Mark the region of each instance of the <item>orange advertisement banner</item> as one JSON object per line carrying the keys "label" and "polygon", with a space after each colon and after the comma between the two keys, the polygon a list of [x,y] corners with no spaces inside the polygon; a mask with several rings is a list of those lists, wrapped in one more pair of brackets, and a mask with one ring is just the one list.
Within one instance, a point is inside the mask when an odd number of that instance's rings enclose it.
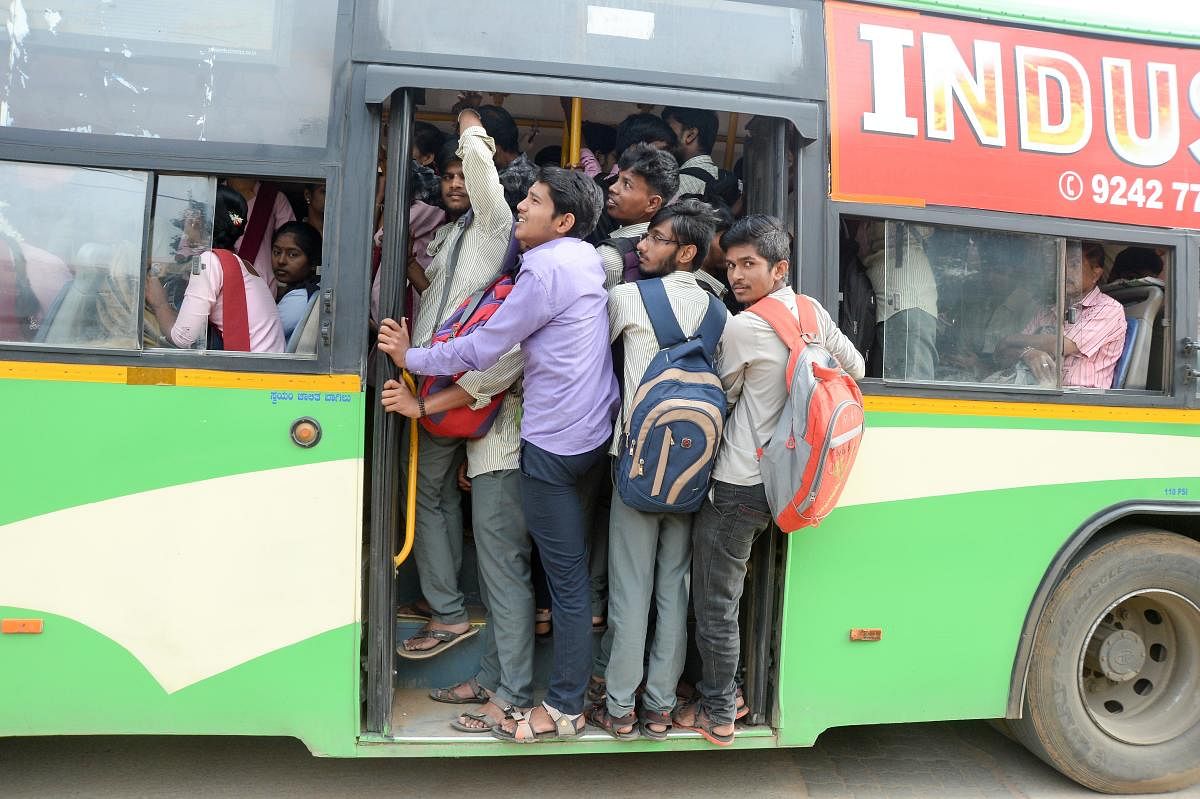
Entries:
{"label": "orange advertisement banner", "polygon": [[1016,28],[830,1],[826,6],[832,138],[832,196],[834,200],[955,206],[1167,227],[1200,227],[1200,51]]}

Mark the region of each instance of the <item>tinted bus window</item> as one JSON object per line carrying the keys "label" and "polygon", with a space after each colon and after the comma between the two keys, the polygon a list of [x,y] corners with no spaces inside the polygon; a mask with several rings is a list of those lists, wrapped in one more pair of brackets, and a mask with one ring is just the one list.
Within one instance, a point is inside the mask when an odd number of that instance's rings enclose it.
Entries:
{"label": "tinted bus window", "polygon": [[0,341],[85,347],[132,348],[138,347],[139,265],[141,254],[147,174],[138,172],[0,162]]}
{"label": "tinted bus window", "polygon": [[64,0],[51,9],[14,4],[12,23],[0,32],[0,44],[11,57],[0,64],[0,126],[160,138],[321,147],[326,143],[332,73],[332,56],[337,4],[323,0],[213,0],[183,15],[177,5],[152,2],[95,2]]}

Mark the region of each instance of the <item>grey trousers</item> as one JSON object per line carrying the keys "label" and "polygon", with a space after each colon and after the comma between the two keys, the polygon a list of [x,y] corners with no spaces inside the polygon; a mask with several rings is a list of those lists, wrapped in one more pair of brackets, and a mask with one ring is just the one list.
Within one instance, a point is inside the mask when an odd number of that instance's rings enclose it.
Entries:
{"label": "grey trousers", "polygon": [[526,529],[521,504],[519,469],[489,472],[472,478],[472,505],[473,529],[477,552],[481,594],[487,609],[487,622],[481,634],[484,650],[477,679],[480,685],[495,693],[498,701],[524,708],[533,705],[534,601],[530,570],[531,539]]}
{"label": "grey trousers", "polygon": [[[634,709],[636,691],[645,674],[644,706],[650,710],[669,713],[675,705],[676,688],[684,666],[687,641],[687,620],[691,564],[693,514],[645,513],[629,508],[614,490],[612,497],[609,537],[609,631],[611,638],[606,675],[608,712],[614,716],[624,716]],[[647,627],[652,602],[657,612],[653,637],[647,648]]]}
{"label": "grey trousers", "polygon": [[[462,439],[432,436],[418,425],[419,443],[414,551],[422,592],[433,612],[433,619],[441,623],[458,624],[470,621],[464,595],[459,586],[463,544],[463,523],[460,492],[457,485],[457,469],[466,456]],[[403,480],[407,480],[407,458],[405,464]]]}

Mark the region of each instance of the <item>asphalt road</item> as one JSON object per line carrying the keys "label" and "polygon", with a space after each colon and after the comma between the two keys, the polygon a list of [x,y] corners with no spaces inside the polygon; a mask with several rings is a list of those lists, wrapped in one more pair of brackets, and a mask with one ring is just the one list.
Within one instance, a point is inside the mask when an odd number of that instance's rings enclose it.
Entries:
{"label": "asphalt road", "polygon": [[[321,797],[513,797],[526,798],[689,797],[949,797],[1095,797],[1092,793],[1073,784],[985,724],[966,722],[864,727],[829,731],[813,749],[500,758],[484,760],[332,760],[312,758],[302,744],[291,739],[118,737],[0,739],[0,797],[110,798],[283,797],[302,799]],[[1200,788],[1174,795],[1200,799]]]}

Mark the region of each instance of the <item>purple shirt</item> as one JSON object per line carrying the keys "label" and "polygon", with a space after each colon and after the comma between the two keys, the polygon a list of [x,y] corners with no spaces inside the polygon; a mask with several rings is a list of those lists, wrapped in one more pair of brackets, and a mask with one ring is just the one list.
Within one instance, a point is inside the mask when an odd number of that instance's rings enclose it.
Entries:
{"label": "purple shirt", "polygon": [[519,342],[525,359],[523,416],[521,423],[521,438],[556,455],[573,455],[588,452],[604,444],[610,436],[618,395],[610,351],[604,267],[596,249],[579,240],[567,237],[553,240],[525,252],[513,291],[486,324],[469,335],[407,353],[406,366],[421,375],[452,375],[467,371],[487,369]]}

